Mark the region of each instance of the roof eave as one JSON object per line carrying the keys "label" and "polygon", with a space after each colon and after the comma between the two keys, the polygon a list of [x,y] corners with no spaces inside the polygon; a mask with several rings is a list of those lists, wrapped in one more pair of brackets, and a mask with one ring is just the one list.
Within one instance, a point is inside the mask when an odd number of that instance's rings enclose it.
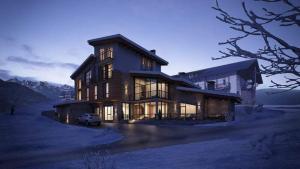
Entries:
{"label": "roof eave", "polygon": [[162,65],[168,65],[168,62],[155,54],[152,53],[146,49],[134,42],[120,34],[115,34],[117,35],[113,35],[101,38],[91,39],[87,41],[89,45],[95,46],[98,45],[108,42],[112,42],[117,41],[115,42],[120,42],[124,43],[137,50],[143,53],[157,62]]}

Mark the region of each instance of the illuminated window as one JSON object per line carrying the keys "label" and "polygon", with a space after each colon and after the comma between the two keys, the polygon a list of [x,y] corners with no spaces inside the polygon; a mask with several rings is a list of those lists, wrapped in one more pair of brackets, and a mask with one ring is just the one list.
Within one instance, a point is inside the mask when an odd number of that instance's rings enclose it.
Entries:
{"label": "illuminated window", "polygon": [[89,85],[91,81],[92,75],[91,71],[88,71],[86,74],[86,85]]}
{"label": "illuminated window", "polygon": [[79,101],[82,99],[81,94],[81,90],[79,90],[77,94],[77,97]]}
{"label": "illuminated window", "polygon": [[129,120],[129,104],[127,103],[122,103],[123,118],[125,120]]}
{"label": "illuminated window", "polygon": [[87,88],[86,91],[86,100],[89,101],[89,95],[90,97],[89,92],[89,88]]}
{"label": "illuminated window", "polygon": [[145,57],[142,57],[142,69],[145,70],[153,70],[154,64],[155,63],[151,60]]}
{"label": "illuminated window", "polygon": [[81,92],[82,86],[81,79],[78,79],[77,82],[77,100],[81,101],[80,100],[82,99]]}
{"label": "illuminated window", "polygon": [[198,112],[201,112],[201,101],[198,101],[197,106]]}
{"label": "illuminated window", "polygon": [[98,87],[97,86],[98,85],[94,86],[94,99],[97,100],[98,98]]}
{"label": "illuminated window", "polygon": [[181,117],[187,118],[190,117],[195,117],[196,115],[196,105],[181,103],[180,104]]}
{"label": "illuminated window", "polygon": [[105,106],[104,108],[104,112],[105,120],[113,120],[113,114],[114,114],[113,110],[113,106]]}
{"label": "illuminated window", "polygon": [[111,64],[107,65],[108,72],[107,70],[108,74],[108,78],[111,78],[112,76],[112,71],[113,69],[112,64]]}
{"label": "illuminated window", "polygon": [[128,86],[127,82],[124,86],[124,92],[125,96],[128,96]]}
{"label": "illuminated window", "polygon": [[167,117],[168,108],[168,104],[164,102],[158,102],[158,112],[161,113],[161,117],[163,118]]}
{"label": "illuminated window", "polygon": [[100,51],[100,59],[102,62],[105,58],[105,49],[101,48]]}
{"label": "illuminated window", "polygon": [[109,98],[110,94],[109,89],[109,83],[105,83],[105,97],[108,98]]}
{"label": "illuminated window", "polygon": [[81,83],[81,79],[78,79],[77,83],[78,89],[81,89],[82,85]]}
{"label": "illuminated window", "polygon": [[113,48],[111,47],[109,48],[107,48],[107,57],[109,58],[113,58]]}
{"label": "illuminated window", "polygon": [[105,79],[112,78],[112,74],[113,68],[112,64],[108,64],[108,65],[103,66],[102,70],[103,74],[103,79]]}
{"label": "illuminated window", "polygon": [[168,84],[164,82],[159,82],[158,85],[158,97],[163,98],[168,98]]}
{"label": "illuminated window", "polygon": [[100,61],[102,61],[108,58],[113,58],[113,49],[114,48],[110,47],[105,49],[103,48],[100,49],[100,55],[99,53],[100,57]]}

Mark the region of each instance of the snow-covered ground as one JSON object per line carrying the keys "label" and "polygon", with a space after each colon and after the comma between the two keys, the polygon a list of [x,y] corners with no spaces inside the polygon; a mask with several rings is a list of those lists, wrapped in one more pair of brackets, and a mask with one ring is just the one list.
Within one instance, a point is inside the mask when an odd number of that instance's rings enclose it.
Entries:
{"label": "snow-covered ground", "polygon": [[[300,113],[299,109],[281,109],[247,114],[238,114],[236,122],[226,124],[225,126],[232,125],[230,126],[241,128],[238,132],[226,136],[222,138],[218,138],[206,141],[156,148],[147,149],[131,152],[127,152],[118,154],[110,155],[109,162],[114,164],[114,168],[131,169],[145,169],[160,168],[165,169],[169,168],[176,169],[216,169],[223,168],[228,169],[237,168],[246,169],[250,168],[257,169],[293,169],[300,168]],[[88,168],[85,166],[86,160],[82,159],[47,164],[39,166],[39,168],[54,169],[64,168],[69,169],[73,168],[80,169]],[[213,125],[203,125],[202,128],[209,127],[214,127]],[[225,124],[223,123],[215,127],[222,127]],[[202,126],[193,126],[198,128]]]}
{"label": "snow-covered ground", "polygon": [[64,124],[55,121],[41,115],[41,111],[51,109],[52,104],[44,103],[21,108],[16,108],[16,113],[12,116],[7,113],[0,113],[0,169],[3,162],[9,163],[13,163],[13,159],[20,158],[25,158],[28,156],[37,156],[49,153],[56,153],[70,151],[91,146],[106,144],[114,142],[122,139],[122,135],[112,129],[104,128],[96,129],[77,126]]}

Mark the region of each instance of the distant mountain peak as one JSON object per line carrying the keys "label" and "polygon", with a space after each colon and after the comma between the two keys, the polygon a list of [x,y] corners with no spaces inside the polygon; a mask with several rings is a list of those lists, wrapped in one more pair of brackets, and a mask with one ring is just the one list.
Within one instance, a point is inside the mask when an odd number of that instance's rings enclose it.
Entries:
{"label": "distant mountain peak", "polygon": [[16,77],[13,78],[6,81],[20,84],[21,85],[29,88],[37,92],[42,94],[51,99],[57,100],[60,99],[66,100],[73,99],[74,97],[74,89],[73,87],[66,84],[59,84],[46,81],[28,80],[22,79],[22,80]]}

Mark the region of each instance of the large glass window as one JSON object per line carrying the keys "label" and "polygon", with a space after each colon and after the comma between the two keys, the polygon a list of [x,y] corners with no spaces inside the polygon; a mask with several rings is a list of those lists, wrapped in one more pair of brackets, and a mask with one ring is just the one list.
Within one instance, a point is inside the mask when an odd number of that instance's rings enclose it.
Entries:
{"label": "large glass window", "polygon": [[145,107],[144,103],[135,103],[137,104],[133,104],[133,119],[138,119],[136,120],[144,119],[145,115]]}
{"label": "large glass window", "polygon": [[196,105],[181,103],[180,104],[181,117],[186,118],[195,117],[196,115]]}
{"label": "large glass window", "polygon": [[129,120],[129,104],[127,103],[122,103],[123,118],[125,120]]}
{"label": "large glass window", "polygon": [[140,78],[136,78],[135,81],[135,100],[139,100],[144,99],[157,97],[162,98],[168,98],[168,84],[164,82],[158,82],[156,81],[158,80],[149,78],[145,79]]}
{"label": "large glass window", "polygon": [[142,69],[145,70],[153,70],[154,65],[154,61],[152,61],[152,60],[145,57],[142,57]]}
{"label": "large glass window", "polygon": [[111,47],[107,48],[101,48],[100,51],[100,55],[99,53],[100,57],[101,62],[102,61],[108,58],[113,58],[113,48]]}
{"label": "large glass window", "polygon": [[161,113],[161,117],[163,118],[167,117],[168,107],[167,103],[163,102],[158,102],[158,114]]}
{"label": "large glass window", "polygon": [[156,106],[155,102],[146,102],[145,105],[145,118],[155,118]]}
{"label": "large glass window", "polygon": [[163,98],[168,98],[168,84],[163,82],[159,82],[158,85],[158,97]]}

